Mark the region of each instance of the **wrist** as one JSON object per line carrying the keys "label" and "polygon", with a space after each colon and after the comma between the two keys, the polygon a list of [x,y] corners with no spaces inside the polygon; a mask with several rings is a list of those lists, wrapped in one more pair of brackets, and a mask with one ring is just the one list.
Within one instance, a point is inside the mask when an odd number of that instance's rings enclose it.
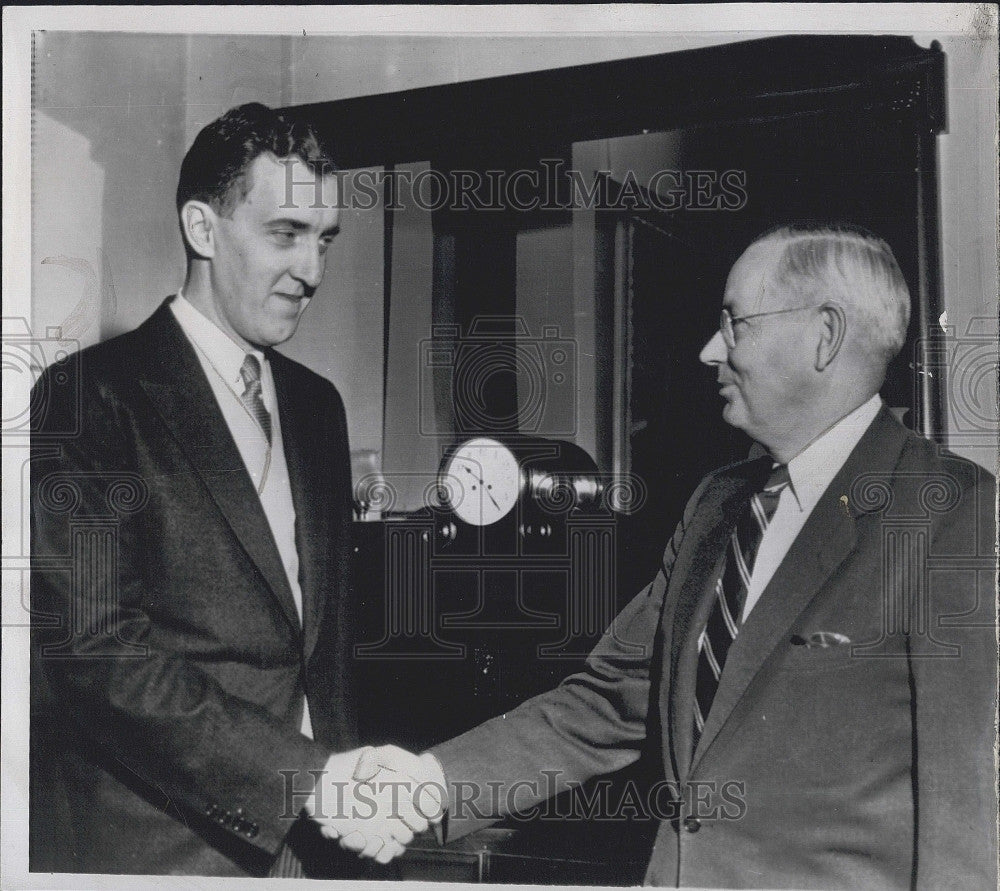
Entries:
{"label": "wrist", "polygon": [[434,789],[439,800],[440,811],[442,815],[448,810],[449,800],[446,777],[440,761],[432,752],[428,751],[420,754],[419,759],[424,769],[424,783]]}
{"label": "wrist", "polygon": [[443,789],[445,788],[446,780],[443,768],[438,758],[431,751],[426,751],[419,756],[421,763],[424,765],[425,771],[424,775],[427,781],[437,784]]}

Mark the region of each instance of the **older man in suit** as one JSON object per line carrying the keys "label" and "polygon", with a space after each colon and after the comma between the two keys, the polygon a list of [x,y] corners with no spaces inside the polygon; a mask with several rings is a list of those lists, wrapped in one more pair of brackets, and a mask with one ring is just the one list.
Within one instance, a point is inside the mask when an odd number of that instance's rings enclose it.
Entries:
{"label": "older man in suit", "polygon": [[[345,875],[346,856],[321,836],[349,835],[357,808],[320,806],[319,778],[344,796],[358,760],[348,654],[353,622],[348,567],[350,472],[344,405],[331,383],[272,350],[291,337],[324,272],[325,254],[338,229],[337,180],[330,156],[312,132],[257,103],[232,110],[200,132],[182,163],[176,203],[188,259],[185,285],[136,330],[84,351],[73,366],[49,368],[34,395],[32,480],[32,603],[37,631],[33,651],[31,870],[214,875]],[[427,822],[412,818],[368,825],[371,840],[351,849],[386,861]]]}
{"label": "older man in suit", "polygon": [[380,763],[448,787],[450,838],[648,755],[663,771],[645,804],[660,821],[646,876],[649,884],[686,887],[995,888],[997,800],[993,750],[997,679],[993,552],[995,484],[990,474],[904,429],[878,396],[888,363],[905,342],[910,296],[890,248],[879,238],[851,226],[780,227],[752,244],[733,267],[725,291],[720,327],[700,355],[718,376],[725,420],[749,433],[767,454],[711,473],[692,495],[655,578],[616,619],[579,674],[498,718],[433,749],[444,775],[397,748],[378,751]]}

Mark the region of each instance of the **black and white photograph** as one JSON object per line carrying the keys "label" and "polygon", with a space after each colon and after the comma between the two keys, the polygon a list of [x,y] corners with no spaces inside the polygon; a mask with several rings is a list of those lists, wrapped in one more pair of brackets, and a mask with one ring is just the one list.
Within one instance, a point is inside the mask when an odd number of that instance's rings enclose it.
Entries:
{"label": "black and white photograph", "polygon": [[283,888],[310,880],[332,888],[573,886],[738,889],[993,889],[998,887],[998,296],[998,7],[993,4],[721,4],[666,5],[11,7],[3,8],[3,238],[2,889]]}

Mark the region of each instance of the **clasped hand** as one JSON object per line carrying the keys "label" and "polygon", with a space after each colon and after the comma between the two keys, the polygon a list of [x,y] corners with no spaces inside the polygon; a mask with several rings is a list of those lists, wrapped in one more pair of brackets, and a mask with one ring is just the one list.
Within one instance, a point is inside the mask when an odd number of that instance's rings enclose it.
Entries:
{"label": "clasped hand", "polygon": [[330,839],[338,839],[342,848],[386,864],[402,853],[416,834],[441,821],[443,814],[444,776],[436,759],[429,754],[417,755],[395,746],[365,748],[332,755],[313,793],[306,802],[305,812],[320,825],[322,833]]}

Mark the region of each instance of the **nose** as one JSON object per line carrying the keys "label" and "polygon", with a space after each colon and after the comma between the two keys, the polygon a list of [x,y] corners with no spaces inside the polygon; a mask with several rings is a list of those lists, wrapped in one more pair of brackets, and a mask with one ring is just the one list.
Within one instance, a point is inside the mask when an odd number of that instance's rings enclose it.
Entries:
{"label": "nose", "polygon": [[710,366],[722,364],[727,361],[728,353],[724,340],[720,331],[716,331],[702,349],[699,355],[699,360],[703,363]]}
{"label": "nose", "polygon": [[314,290],[318,287],[323,276],[325,265],[325,259],[319,243],[307,243],[303,244],[296,257],[295,262],[290,272],[293,277],[304,284],[307,289]]}

